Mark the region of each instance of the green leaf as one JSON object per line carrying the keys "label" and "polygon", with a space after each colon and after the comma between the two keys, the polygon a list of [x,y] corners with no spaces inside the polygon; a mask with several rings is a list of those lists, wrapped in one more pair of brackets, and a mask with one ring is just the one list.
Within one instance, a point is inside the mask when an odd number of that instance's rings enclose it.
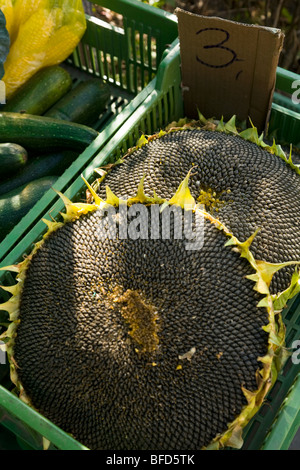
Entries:
{"label": "green leaf", "polygon": [[232,134],[238,134],[238,132],[236,126],[236,117],[234,114],[231,119],[225,124],[225,130]]}
{"label": "green leaf", "polygon": [[255,127],[252,127],[242,131],[239,135],[244,139],[257,144],[258,146],[259,144],[259,138],[257,130]]}
{"label": "green leaf", "polygon": [[277,294],[272,295],[272,298],[275,310],[281,310],[285,307],[287,302],[297,294],[300,290],[300,282],[299,275],[298,271],[295,271],[292,277],[290,285],[286,290]]}
{"label": "green leaf", "polygon": [[0,9],[0,81],[4,75],[4,68],[3,64],[5,63],[9,50],[10,44],[10,40],[8,32],[6,28],[6,20],[4,15],[2,11]]}
{"label": "green leaf", "polygon": [[189,205],[192,209],[195,205],[195,201],[193,197],[190,192],[190,190],[188,184],[190,176],[190,174],[192,170],[191,169],[185,178],[180,184],[176,192],[173,197],[169,200],[169,204],[173,204],[178,205],[186,209]]}
{"label": "green leaf", "polygon": [[205,125],[208,121],[203,115],[197,107],[198,119],[200,123]]}
{"label": "green leaf", "polygon": [[140,148],[148,143],[148,140],[144,134],[139,138],[139,139],[137,143],[137,147]]}
{"label": "green leaf", "polygon": [[216,130],[216,131],[221,132],[225,132],[226,128],[224,123],[224,119],[223,116],[222,116],[218,123]]}

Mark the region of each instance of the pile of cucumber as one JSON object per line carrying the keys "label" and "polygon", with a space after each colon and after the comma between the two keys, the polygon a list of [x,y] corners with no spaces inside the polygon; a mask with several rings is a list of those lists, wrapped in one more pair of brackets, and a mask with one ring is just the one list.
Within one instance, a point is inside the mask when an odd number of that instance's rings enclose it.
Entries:
{"label": "pile of cucumber", "polygon": [[0,108],[0,242],[35,204],[85,148],[94,141],[98,133],[93,127],[98,119],[105,110],[110,98],[110,87],[99,79],[92,78],[74,85],[69,72],[60,66],[50,66],[39,71],[25,84],[18,90],[8,103]]}

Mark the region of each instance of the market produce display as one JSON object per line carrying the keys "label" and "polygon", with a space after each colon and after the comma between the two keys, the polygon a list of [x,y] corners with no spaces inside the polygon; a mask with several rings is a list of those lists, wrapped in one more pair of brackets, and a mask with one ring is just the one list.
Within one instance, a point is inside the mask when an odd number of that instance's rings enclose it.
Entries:
{"label": "market produce display", "polygon": [[[51,188],[55,181],[88,145],[98,136],[98,132],[92,128],[79,124],[35,115],[10,112],[0,112],[0,168],[1,172],[0,183],[0,241],[8,234],[21,219],[35,204],[47,190]],[[40,184],[39,179],[52,176],[51,184]],[[38,190],[29,191],[34,187],[40,188]],[[26,184],[29,184],[28,188],[23,191]]]}
{"label": "market produce display", "polygon": [[[8,366],[1,370],[0,402],[8,417],[13,406],[25,408],[29,422],[11,415],[10,429],[16,424],[18,444],[38,448],[84,446],[93,450],[194,451],[200,449],[247,448],[259,441],[274,418],[296,375],[294,360],[285,361],[298,334],[299,319],[293,310],[282,311],[300,290],[299,207],[299,156],[287,144],[296,141],[296,114],[287,117],[288,103],[271,113],[270,127],[286,146],[277,145],[272,134],[260,136],[252,123],[249,129],[234,120],[205,119],[200,112],[198,122],[184,118],[159,131],[181,108],[180,72],[175,78],[174,64],[179,67],[173,33],[167,38],[150,11],[147,21],[145,1],[126,9],[127,2],[114,2],[115,13],[94,4],[97,19],[85,16],[82,0],[0,0],[0,127],[0,242],[1,260],[0,351]],[[103,129],[148,82],[147,88],[108,129]],[[150,129],[158,134],[141,136],[135,146],[122,155],[140,134]],[[80,172],[91,173],[98,179],[80,182]],[[265,399],[276,381],[270,399],[272,403],[271,420]],[[254,416],[246,442],[243,446],[244,429]],[[44,434],[39,434],[44,417],[50,420]],[[12,394],[5,387],[14,393],[7,410],[4,397]],[[284,86],[284,96],[290,79],[284,75]],[[72,201],[55,188],[68,191]],[[38,434],[32,441],[31,426]],[[280,114],[279,124],[271,119]]]}
{"label": "market produce display", "polygon": [[[100,181],[87,185],[94,203],[71,202],[61,193],[66,209],[62,221],[47,221],[48,233],[21,264],[7,268],[17,272],[18,283],[8,291],[14,295],[2,308],[10,313],[11,325],[2,337],[7,343],[12,379],[19,389],[21,398],[91,449],[121,449],[182,450],[241,446],[243,428],[260,407],[284,360],[285,331],[280,312],[287,300],[299,291],[298,264],[300,260],[298,238],[300,185],[298,168],[279,146],[265,144],[254,127],[239,133],[233,123],[207,121],[203,127],[198,123],[165,131],[151,137],[142,137],[136,147]],[[99,239],[100,220],[108,221],[110,209],[120,225],[122,207],[133,208],[142,203],[147,215],[143,222],[153,220],[152,206],[159,205],[158,228],[161,230],[164,211],[173,206],[184,208],[187,202],[194,215],[201,214],[204,218],[203,246],[198,250],[186,250],[188,239],[174,237],[175,221],[171,222],[171,238],[152,237],[146,224],[148,237],[124,237],[108,232],[106,237]],[[133,218],[127,213],[128,224]]]}
{"label": "market produce display", "polygon": [[7,213],[4,203],[6,198],[10,202],[11,196],[10,191],[19,191],[20,206],[28,210],[38,201],[42,194],[34,190],[30,199],[26,198],[23,203],[24,194],[22,186],[44,177],[53,176],[58,178],[87,146],[92,143],[99,133],[94,127],[98,120],[105,111],[110,98],[111,91],[109,85],[98,78],[89,79],[73,83],[73,79],[66,69],[59,65],[55,65],[41,69],[22,85],[0,110],[0,195],[3,201],[0,210],[0,218],[3,222],[0,231],[0,242],[21,219],[25,212],[9,202],[7,205],[13,213],[9,224],[3,224]]}

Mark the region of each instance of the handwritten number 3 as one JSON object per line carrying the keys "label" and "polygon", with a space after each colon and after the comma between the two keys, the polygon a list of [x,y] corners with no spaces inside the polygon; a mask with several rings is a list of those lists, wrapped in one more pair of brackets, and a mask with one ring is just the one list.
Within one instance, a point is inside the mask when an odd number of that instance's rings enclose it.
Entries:
{"label": "handwritten number 3", "polygon": [[220,49],[226,51],[230,53],[232,57],[229,61],[225,63],[220,65],[216,65],[208,63],[199,58],[198,55],[196,57],[198,61],[204,65],[215,68],[221,68],[226,67],[230,65],[235,61],[240,59],[237,58],[237,54],[231,49],[223,45],[229,40],[230,36],[229,33],[225,30],[218,28],[206,28],[198,31],[196,34],[200,34],[207,31],[220,31],[224,33],[225,35],[225,39],[220,42],[216,44],[209,45],[205,45],[204,44],[203,49]]}

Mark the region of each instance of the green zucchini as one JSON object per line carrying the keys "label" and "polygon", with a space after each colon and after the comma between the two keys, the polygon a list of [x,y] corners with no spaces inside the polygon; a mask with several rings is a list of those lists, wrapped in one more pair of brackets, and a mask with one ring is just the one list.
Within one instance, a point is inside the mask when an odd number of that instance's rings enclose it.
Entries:
{"label": "green zucchini", "polygon": [[4,196],[0,197],[0,240],[4,238],[14,227],[28,212],[36,203],[53,185],[57,181],[57,176],[49,176],[47,177],[38,179],[31,182],[30,183],[17,188]]}
{"label": "green zucchini", "polygon": [[36,179],[53,175],[62,175],[63,173],[71,164],[77,158],[78,154],[77,152],[70,150],[60,150],[62,151],[52,153],[44,154],[32,157],[30,155],[26,165],[10,178],[6,178],[4,181],[0,181],[0,197],[11,191]]}
{"label": "green zucchini", "polygon": [[21,146],[17,144],[13,143],[2,143],[0,146],[0,180],[7,178],[8,176],[13,175],[19,170],[24,167],[26,163],[28,158],[28,154],[26,150]]}
{"label": "green zucchini", "polygon": [[4,111],[11,112],[24,113],[38,115],[42,115],[68,92],[72,86],[72,79],[69,73],[64,69],[57,65],[46,67],[36,73],[18,90],[2,109]]}
{"label": "green zucchini", "polygon": [[47,111],[44,115],[49,117],[87,125],[93,125],[104,111],[111,94],[109,85],[96,78],[93,78],[88,80],[81,82],[65,95],[51,108]]}
{"label": "green zucchini", "polygon": [[23,146],[28,151],[32,150],[37,151],[50,151],[64,148],[73,149],[79,152],[85,149],[98,136],[98,132],[92,128],[77,123],[67,122],[57,119],[53,119],[49,117],[9,112],[0,112],[0,143],[9,141]]}

